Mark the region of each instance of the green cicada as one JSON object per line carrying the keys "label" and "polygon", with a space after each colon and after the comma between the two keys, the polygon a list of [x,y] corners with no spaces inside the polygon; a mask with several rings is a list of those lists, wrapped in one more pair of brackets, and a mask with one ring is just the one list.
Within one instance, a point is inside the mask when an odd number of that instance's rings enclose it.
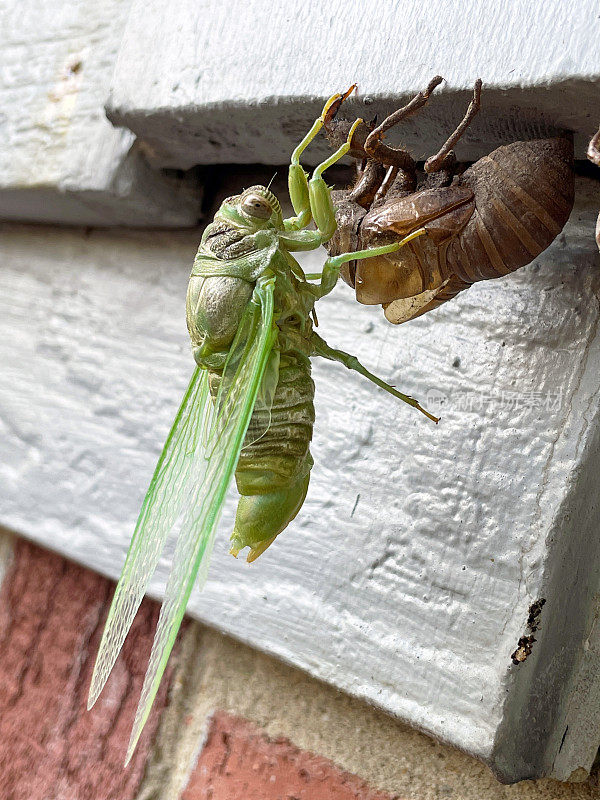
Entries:
{"label": "green cicada", "polygon": [[[398,243],[328,258],[320,275],[306,275],[291,253],[316,249],[331,238],[336,229],[333,204],[322,173],[348,152],[356,121],[345,144],[315,169],[309,182],[299,161],[301,154],[335,112],[348,93],[331,97],[320,116],[292,155],[289,171],[289,193],[296,216],[283,220],[280,203],[268,187],[254,186],[224,201],[203,235],[191,274],[187,299],[187,320],[197,365],[166,442],[144,500],[102,638],[90,688],[89,707],[93,706],[113,667],[172,528],[180,522],[172,566],[128,750],[129,761],[148,716],[195,582],[205,581],[216,528],[228,486],[234,474],[240,495],[231,545],[233,555],[249,546],[249,562],[258,557],[296,516],[306,496],[312,462],[309,450],[314,418],[310,357],[319,356],[342,363],[432,418],[417,401],[401,393],[366,370],[354,356],[331,348],[313,330],[314,303],[334,289],[342,263],[395,251],[423,231],[416,231]],[[317,229],[307,229],[313,220]]]}

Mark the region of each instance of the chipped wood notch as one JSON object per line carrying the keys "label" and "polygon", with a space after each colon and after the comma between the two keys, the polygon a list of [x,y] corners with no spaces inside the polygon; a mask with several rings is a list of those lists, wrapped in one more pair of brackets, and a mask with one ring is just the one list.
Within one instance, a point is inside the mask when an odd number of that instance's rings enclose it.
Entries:
{"label": "chipped wood notch", "polygon": [[541,613],[543,607],[546,602],[546,598],[540,598],[530,605],[528,612],[527,627],[529,633],[521,637],[518,641],[517,648],[511,655],[511,660],[514,665],[518,665],[524,662],[528,658],[532,651],[533,645],[537,640],[533,634],[538,630]]}

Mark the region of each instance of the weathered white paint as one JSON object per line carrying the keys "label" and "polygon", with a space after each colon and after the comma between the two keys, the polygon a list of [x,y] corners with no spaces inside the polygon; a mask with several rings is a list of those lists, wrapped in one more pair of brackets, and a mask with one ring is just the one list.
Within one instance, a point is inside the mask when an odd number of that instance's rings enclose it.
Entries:
{"label": "weathered white paint", "polygon": [[[190,613],[486,760],[506,780],[551,773],[556,758],[560,776],[589,765],[600,736],[600,706],[590,702],[598,693],[598,656],[594,636],[599,557],[597,487],[600,396],[599,275],[593,227],[598,197],[588,200],[581,180],[578,205],[564,236],[532,266],[508,278],[476,286],[439,310],[399,328],[387,325],[378,309],[358,306],[342,284],[319,306],[320,332],[330,343],[357,353],[368,367],[432,406],[438,398],[443,419],[437,427],[339,365],[315,364],[317,420],[313,445],[315,465],[307,502],[295,522],[253,566],[226,555],[234,501],[228,501],[207,588],[190,601]],[[0,523],[113,577],[118,576],[143,493],[192,368],[183,311],[187,275],[197,245],[198,233],[81,233],[45,228],[5,227],[0,246]],[[525,631],[529,604],[546,597],[532,655],[516,668],[509,658]],[[160,597],[168,567],[165,556],[150,589]]]}
{"label": "weathered white paint", "polygon": [[130,131],[113,129],[102,110],[129,6],[129,0],[85,0],[75,3],[60,0],[44,4],[36,0],[10,0],[0,8],[1,51],[0,60],[0,218],[91,225],[174,226],[195,224],[199,211],[199,191],[192,181],[168,176],[150,169]]}
{"label": "weathered white paint", "polygon": [[[460,157],[474,160],[499,143],[537,135],[554,126],[575,130],[577,155],[582,159],[590,137],[597,128],[600,91],[600,20],[597,1],[534,3],[527,0],[465,0],[458,6],[445,0],[357,0],[353,2],[308,0],[293,6],[256,0],[183,0],[172,5],[160,0],[134,0],[118,59],[108,107],[109,116],[118,124],[129,127],[148,144],[156,163],[186,168],[198,163],[255,162],[270,164],[285,163],[293,147],[318,113],[325,98],[357,81],[362,101],[348,104],[348,114],[371,117],[396,109],[440,73],[449,84],[437,92],[428,109],[402,125],[397,137],[421,159],[437,150],[463,115],[476,77],[484,80],[483,110],[457,151]],[[324,144],[315,144],[306,157],[312,163],[327,150]]]}

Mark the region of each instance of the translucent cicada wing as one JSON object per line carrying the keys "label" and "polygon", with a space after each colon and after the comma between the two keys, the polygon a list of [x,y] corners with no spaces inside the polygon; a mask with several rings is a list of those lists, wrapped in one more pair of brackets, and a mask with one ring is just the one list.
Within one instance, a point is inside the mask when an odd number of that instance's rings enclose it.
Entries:
{"label": "translucent cicada wing", "polygon": [[248,336],[244,346],[244,359],[238,361],[234,379],[225,385],[215,404],[215,414],[208,432],[205,451],[206,462],[203,481],[194,488],[178,538],[148,667],[134,723],[127,755],[127,763],[131,757],[150,711],[185,611],[190,594],[197,578],[201,584],[205,581],[216,528],[228,486],[234,473],[247,429],[276,337],[273,325],[273,298],[274,278],[258,283],[244,319],[240,325],[240,332]]}
{"label": "translucent cicada wing", "polygon": [[88,702],[88,709],[94,705],[112,669],[144,595],[150,578],[154,572],[168,536],[191,490],[192,482],[203,459],[200,444],[201,432],[212,415],[212,403],[208,402],[208,381],[206,371],[196,368],[168,436],[143,502],[121,576],[114,595],[102,638],[92,678]]}
{"label": "translucent cicada wing", "polygon": [[262,438],[268,430],[271,424],[271,413],[279,376],[279,370],[280,354],[278,349],[272,348],[265,369],[263,377],[255,403],[252,416],[246,434],[243,447],[247,447]]}
{"label": "translucent cicada wing", "polygon": [[[232,393],[237,387],[240,370],[246,363],[256,343],[257,325],[263,309],[256,304],[251,304],[240,323],[236,336],[231,346],[226,360],[215,403],[215,414],[211,421],[211,429],[206,431],[205,444],[210,448],[209,441],[217,441],[221,431],[228,423]],[[260,439],[270,427],[272,406],[279,376],[279,350],[274,348],[270,352],[263,374],[245,439],[245,447]]]}

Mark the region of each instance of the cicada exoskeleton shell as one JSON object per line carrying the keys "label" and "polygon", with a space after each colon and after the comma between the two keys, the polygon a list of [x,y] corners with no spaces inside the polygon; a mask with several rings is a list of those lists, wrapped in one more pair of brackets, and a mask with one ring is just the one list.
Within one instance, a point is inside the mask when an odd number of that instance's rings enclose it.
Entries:
{"label": "cicada exoskeleton shell", "polygon": [[438,289],[449,277],[446,262],[446,254],[450,243],[465,226],[475,210],[473,191],[460,185],[423,190],[395,198],[368,212],[363,219],[361,227],[361,245],[366,246],[393,242],[420,228],[426,231],[425,235],[415,239],[399,251],[376,259],[371,259],[372,263],[361,261],[356,264],[355,286],[357,299],[364,304],[386,304],[400,298],[409,298],[428,290]]}
{"label": "cicada exoskeleton shell", "polygon": [[[528,264],[547,248],[560,232],[568,218],[573,205],[574,185],[572,165],[573,147],[569,138],[561,138],[515,143],[499,148],[469,167],[451,186],[422,190],[400,198],[394,198],[363,216],[360,227],[360,246],[369,246],[393,240],[423,226],[426,232],[396,253],[356,264],[354,286],[358,302],[384,305],[386,318],[391,322],[400,323],[438,306],[476,282],[504,276]],[[429,302],[422,306],[398,302],[440,289]]]}
{"label": "cicada exoskeleton shell", "polygon": [[[384,133],[396,119],[403,118],[402,110],[389,117],[360,144],[367,163],[361,174],[367,174],[369,164],[381,156],[394,170],[395,177],[385,192],[375,193],[375,201],[365,213],[355,200],[358,184],[339,198],[338,232],[328,247],[331,253],[339,252],[348,237],[349,220],[352,219],[351,241],[354,249],[390,244],[422,227],[425,233],[396,252],[366,261],[350,264],[342,276],[355,290],[357,301],[366,304],[383,304],[387,320],[397,324],[436,308],[476,282],[504,276],[528,264],[547,248],[564,227],[572,209],[574,197],[573,144],[569,134],[552,138],[512,143],[498,148],[461,172],[451,149],[479,108],[480,81],[476,83],[472,103],[463,121],[438,154],[425,162],[427,176],[421,188],[416,188],[416,165],[405,150],[391,148],[381,141]],[[426,91],[405,107],[411,114],[429,98],[435,78]],[[374,137],[376,142],[369,147],[369,139]]]}

